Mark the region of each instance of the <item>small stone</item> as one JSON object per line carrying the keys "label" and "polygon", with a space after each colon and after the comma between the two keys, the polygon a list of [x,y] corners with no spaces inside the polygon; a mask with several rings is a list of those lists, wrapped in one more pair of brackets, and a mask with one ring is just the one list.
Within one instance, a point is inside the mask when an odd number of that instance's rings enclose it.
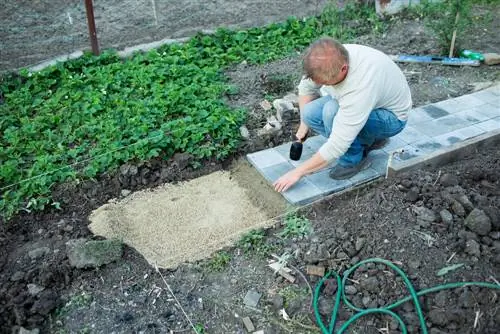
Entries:
{"label": "small stone", "polygon": [[362,304],[366,307],[368,308],[371,303],[371,298],[367,296],[366,296],[362,298]]}
{"label": "small stone", "polygon": [[28,256],[33,260],[35,260],[44,256],[50,253],[50,248],[46,247],[42,247],[29,251]]}
{"label": "small stone", "polygon": [[276,111],[276,116],[277,120],[281,122],[292,119],[294,115],[294,106],[292,102],[282,99],[278,99],[274,101],[273,100],[273,105]]}
{"label": "small stone", "polygon": [[435,212],[425,207],[413,206],[413,210],[416,214],[417,215],[417,219],[420,220],[428,222],[432,222],[436,221],[436,217]]}
{"label": "small stone", "polygon": [[296,107],[300,106],[299,105],[299,99],[298,95],[291,93],[284,96],[283,99],[290,102]]}
{"label": "small stone", "polygon": [[22,327],[20,327],[18,333],[19,334],[39,334],[40,332],[41,331],[37,328],[30,330],[26,329]]}
{"label": "small stone", "polygon": [[420,260],[410,260],[408,264],[410,269],[415,270],[416,270],[420,267],[421,263]]}
{"label": "small stone", "polygon": [[37,295],[45,289],[44,287],[34,284],[28,284],[27,286],[29,294],[33,296],[35,296]]}
{"label": "small stone", "polygon": [[414,203],[419,199],[419,195],[418,192],[414,191],[415,190],[411,190],[406,193],[406,199],[410,202]]}
{"label": "small stone", "polygon": [[261,107],[266,111],[268,111],[272,109],[272,107],[271,103],[267,100],[263,100],[260,104]]}
{"label": "small stone", "polygon": [[467,217],[464,222],[467,227],[472,231],[479,235],[484,236],[489,234],[492,228],[490,220],[488,216],[483,211],[478,209],[474,209]]}
{"label": "small stone", "polygon": [[500,231],[495,231],[493,232],[492,232],[488,235],[494,240],[500,240]]}
{"label": "small stone", "polygon": [[461,239],[468,240],[474,240],[478,241],[479,240],[478,236],[474,233],[469,231],[464,230],[460,230],[458,233],[458,235]]}
{"label": "small stone", "polygon": [[432,309],[428,314],[429,320],[434,324],[440,326],[446,326],[448,322],[447,316],[446,315],[446,311],[439,309]]}
{"label": "small stone", "polygon": [[368,277],[367,279],[363,280],[360,282],[361,288],[368,291],[369,292],[379,292],[379,283],[377,278],[375,277]]}
{"label": "small stone", "polygon": [[434,298],[434,302],[438,308],[445,308],[449,301],[449,295],[448,291],[444,290],[443,290],[436,294],[436,295]]}
{"label": "small stone", "polygon": [[241,137],[246,140],[250,139],[250,133],[248,129],[245,125],[243,125],[239,128]]}
{"label": "small stone", "polygon": [[277,311],[281,310],[284,306],[284,300],[283,296],[277,294],[273,296],[271,300],[271,304],[272,304],[274,309]]}
{"label": "small stone", "polygon": [[461,203],[466,210],[471,211],[474,209],[474,206],[467,196],[467,195],[464,194],[459,196],[458,195],[457,200],[460,204]]}
{"label": "small stone", "polygon": [[478,242],[474,240],[468,240],[466,243],[465,252],[473,256],[479,257],[480,255],[480,246]]}
{"label": "small stone", "polygon": [[361,238],[361,237],[357,239],[355,244],[355,248],[357,252],[362,251],[360,250],[364,247],[366,240],[365,238]]}
{"label": "small stone", "polygon": [[130,312],[126,311],[118,316],[118,320],[122,322],[130,322],[134,319],[134,315]]}
{"label": "small stone", "polygon": [[445,210],[441,210],[440,213],[441,220],[447,225],[451,225],[453,222],[453,215],[448,210],[444,209]]}
{"label": "small stone", "polygon": [[254,290],[249,290],[245,296],[243,302],[246,305],[253,308],[257,307],[257,305],[262,295],[263,294],[261,294]]}
{"label": "small stone", "polygon": [[357,293],[357,290],[355,286],[353,285],[348,285],[346,286],[345,287],[345,293],[348,295],[353,295]]}
{"label": "small stone", "polygon": [[11,277],[10,280],[14,282],[16,281],[20,281],[20,280],[24,279],[25,273],[21,271],[19,271],[15,272]]}
{"label": "small stone", "polygon": [[131,194],[131,190],[126,189],[122,189],[121,192],[121,197],[126,197]]}
{"label": "small stone", "polygon": [[446,173],[442,175],[440,179],[440,184],[446,187],[458,185],[459,181],[457,176],[449,173]]}
{"label": "small stone", "polygon": [[466,213],[464,208],[461,203],[454,199],[451,202],[451,209],[454,213],[460,217],[464,217]]}
{"label": "small stone", "polygon": [[86,268],[96,268],[109,263],[116,261],[121,258],[123,250],[123,244],[118,240],[91,240],[89,241],[85,239],[72,239],[66,243],[67,247],[67,254],[71,266],[79,269]]}
{"label": "small stone", "polygon": [[64,226],[63,231],[64,229],[64,231],[69,233],[73,231],[74,227],[73,226],[68,224],[69,225]]}
{"label": "small stone", "polygon": [[401,181],[401,185],[406,188],[409,189],[411,188],[413,184],[412,180],[408,179],[404,179]]}

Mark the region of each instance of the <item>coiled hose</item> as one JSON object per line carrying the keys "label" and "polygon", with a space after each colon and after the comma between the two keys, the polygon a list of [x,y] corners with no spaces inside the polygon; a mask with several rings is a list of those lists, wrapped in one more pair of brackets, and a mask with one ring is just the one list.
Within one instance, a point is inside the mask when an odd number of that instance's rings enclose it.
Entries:
{"label": "coiled hose", "polygon": [[[378,258],[371,258],[359,262],[344,273],[342,280],[336,272],[330,271],[320,280],[315,289],[313,303],[314,313],[318,324],[323,334],[333,334],[335,329],[339,309],[342,301],[350,308],[357,313],[345,322],[335,334],[340,334],[345,332],[347,328],[360,318],[367,315],[376,313],[389,315],[398,322],[403,334],[407,334],[407,329],[401,317],[391,310],[397,307],[408,301],[413,300],[418,316],[422,333],[427,334],[428,330],[425,321],[424,315],[418,297],[424,295],[442,290],[470,286],[476,286],[500,290],[500,285],[483,282],[461,282],[445,284],[422,290],[417,292],[406,274],[400,268],[390,261]],[[382,308],[376,308],[362,309],[355,306],[347,299],[345,292],[345,285],[348,278],[357,268],[366,263],[379,263],[384,264],[396,272],[403,280],[410,294],[411,295]],[[333,275],[337,281],[337,292],[334,306],[328,326],[323,323],[319,310],[318,303],[322,286],[327,279]]]}

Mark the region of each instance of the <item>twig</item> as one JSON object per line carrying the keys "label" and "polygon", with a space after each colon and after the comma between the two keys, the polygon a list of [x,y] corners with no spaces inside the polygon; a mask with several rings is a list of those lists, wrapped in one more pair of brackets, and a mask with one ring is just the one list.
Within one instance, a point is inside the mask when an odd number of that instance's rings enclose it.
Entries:
{"label": "twig", "polygon": [[490,276],[490,279],[494,281],[496,284],[500,286],[500,282],[497,280],[492,276]]}
{"label": "twig", "polygon": [[312,306],[314,297],[313,290],[310,284],[305,276],[299,269],[294,266],[290,264],[288,264],[288,266],[295,270],[302,278],[307,285],[309,289],[311,296],[311,298],[309,306],[309,311],[310,311]]}
{"label": "twig", "polygon": [[164,277],[160,271],[156,263],[155,264],[155,268],[156,272],[160,275],[168,290],[172,296],[175,300],[178,306],[181,310],[187,320],[194,331],[196,334],[197,332],[197,331],[193,323],[187,314],[175,295],[171,289],[169,285]]}
{"label": "twig", "polygon": [[454,252],[451,256],[446,262],[447,263],[448,263],[453,259],[456,254],[456,252]]}
{"label": "twig", "polygon": [[441,176],[441,170],[439,170],[438,173],[438,175],[434,183],[433,182],[433,186],[435,186],[439,180]]}
{"label": "twig", "polygon": [[477,327],[480,315],[480,311],[478,311],[480,310],[476,311],[476,315],[474,323],[474,329],[476,329],[476,327]]}
{"label": "twig", "polygon": [[152,1],[153,13],[155,21],[155,25],[158,26],[158,19],[156,7],[156,1],[154,0],[150,0]]}

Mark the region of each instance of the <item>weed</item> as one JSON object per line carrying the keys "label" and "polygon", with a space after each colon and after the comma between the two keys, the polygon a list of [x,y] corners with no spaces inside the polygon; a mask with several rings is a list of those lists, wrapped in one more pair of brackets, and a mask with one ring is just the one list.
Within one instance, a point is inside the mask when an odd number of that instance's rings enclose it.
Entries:
{"label": "weed", "polygon": [[306,236],[310,234],[312,229],[311,223],[307,218],[300,216],[295,213],[288,213],[284,219],[284,225],[285,225],[283,230],[279,235],[284,238],[297,238],[295,237],[301,238]]}
{"label": "weed", "polygon": [[273,249],[271,245],[267,244],[264,230],[253,230],[242,236],[237,245],[243,249],[244,253],[248,254],[253,253],[260,256],[264,257],[270,254]]}
{"label": "weed", "polygon": [[84,292],[80,293],[82,294],[77,294],[73,295],[67,303],[63,306],[57,309],[55,313],[57,319],[58,318],[62,318],[72,310],[86,308],[92,303],[93,299],[92,295]]}
{"label": "weed", "polygon": [[210,259],[207,265],[208,268],[212,271],[216,271],[216,272],[224,270],[230,262],[231,260],[231,255],[228,253],[224,251],[219,251]]}
{"label": "weed", "polygon": [[202,324],[196,324],[194,328],[194,329],[196,333],[197,334],[204,334],[205,332],[205,326]]}
{"label": "weed", "polygon": [[284,306],[288,308],[289,305],[293,300],[300,299],[304,298],[309,296],[309,292],[307,288],[303,288],[295,286],[289,285],[278,291],[278,294],[282,296],[284,300]]}

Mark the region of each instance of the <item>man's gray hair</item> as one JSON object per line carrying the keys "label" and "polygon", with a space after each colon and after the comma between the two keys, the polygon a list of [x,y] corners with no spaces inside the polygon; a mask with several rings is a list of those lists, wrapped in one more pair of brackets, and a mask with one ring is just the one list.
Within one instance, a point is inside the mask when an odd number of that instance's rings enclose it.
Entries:
{"label": "man's gray hair", "polygon": [[303,68],[305,76],[315,81],[328,81],[336,77],[344,64],[349,63],[349,55],[347,49],[339,42],[333,38],[323,37],[313,42],[304,53],[303,60]]}

